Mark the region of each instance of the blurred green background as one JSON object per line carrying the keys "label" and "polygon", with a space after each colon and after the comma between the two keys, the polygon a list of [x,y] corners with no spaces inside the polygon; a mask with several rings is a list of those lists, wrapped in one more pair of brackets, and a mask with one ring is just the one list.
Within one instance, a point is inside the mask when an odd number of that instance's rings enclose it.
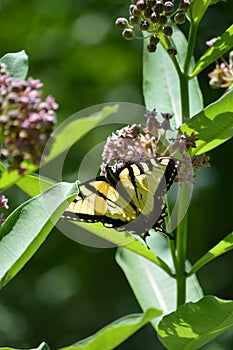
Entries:
{"label": "blurred green background", "polygon": [[[126,42],[121,36],[121,31],[114,26],[115,19],[120,16],[127,16],[129,3],[124,0],[107,1],[81,0],[23,0],[0,0],[1,46],[1,56],[8,52],[14,52],[25,49],[30,59],[30,68],[29,75],[44,81],[44,95],[50,94],[54,96],[60,105],[58,116],[59,123],[77,111],[90,106],[111,101],[143,104],[141,89],[141,42]],[[0,293],[0,346],[9,346],[24,349],[37,346],[40,342],[45,341],[53,348],[62,347],[87,336],[117,318],[132,312],[140,312],[140,309],[123,274],[114,259],[115,249],[102,249],[86,247],[72,241],[58,231],[54,229],[48,239],[24,268]],[[192,263],[232,230],[232,140],[210,153],[212,168],[201,170],[198,175],[190,210],[188,257]],[[233,298],[233,257],[232,252],[219,258],[201,270],[198,276],[206,294],[213,294],[222,298]],[[232,1],[228,0],[210,8],[201,23],[195,55],[197,59],[206,48],[205,41],[219,34],[232,24]],[[118,348],[119,350],[164,349],[156,341],[153,329],[148,325],[138,332]],[[223,91],[209,89],[207,74],[210,68],[201,73],[200,84],[204,92],[205,106],[217,99]],[[65,181],[70,178],[90,142],[88,136],[80,145],[78,154],[71,154],[68,164],[70,173],[64,175]],[[204,348],[213,350],[232,349],[233,337],[231,330],[217,340]],[[15,187],[7,192],[11,210],[28,197]],[[92,145],[101,140],[97,132],[91,136]]]}

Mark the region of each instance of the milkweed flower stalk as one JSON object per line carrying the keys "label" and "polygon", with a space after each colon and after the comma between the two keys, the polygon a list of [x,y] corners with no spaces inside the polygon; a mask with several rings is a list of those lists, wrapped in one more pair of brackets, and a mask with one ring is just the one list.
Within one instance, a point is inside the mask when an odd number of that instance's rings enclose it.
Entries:
{"label": "milkweed flower stalk", "polygon": [[144,126],[136,124],[129,125],[117,131],[107,138],[106,144],[105,144],[102,156],[103,161],[101,167],[102,175],[106,175],[106,168],[110,166],[115,170],[119,169],[127,163],[141,161],[162,156],[179,157],[182,165],[179,171],[178,180],[190,183],[194,182],[193,168],[195,170],[202,166],[210,166],[209,161],[209,157],[205,155],[189,157],[189,152],[190,148],[195,148],[198,138],[193,132],[189,135],[186,133],[179,134],[177,138],[169,138],[167,134],[169,130],[175,132],[176,131],[172,128],[171,121],[173,115],[169,113],[158,113],[155,108],[151,111],[146,111],[145,116],[146,120]]}
{"label": "milkweed flower stalk", "polygon": [[[214,70],[207,75],[210,79],[209,83],[210,85],[213,89],[224,88],[230,88],[233,84],[233,51],[231,51],[229,55],[229,62],[227,62],[223,56],[220,58],[221,62],[220,63],[217,59],[216,64]],[[217,37],[206,42],[207,46],[212,46],[219,38]]]}
{"label": "milkweed flower stalk", "polygon": [[173,26],[177,24],[181,24],[185,22],[186,18],[186,13],[191,3],[187,0],[178,1],[174,0],[166,1],[168,0],[131,0],[132,4],[129,7],[129,19],[123,18],[118,18],[115,23],[118,28],[123,29],[122,34],[125,39],[130,40],[143,38],[137,34],[144,31],[148,32],[149,43],[146,48],[150,52],[155,52],[162,36],[164,37],[166,41],[170,44],[167,50],[169,54],[174,55],[177,53],[176,48],[172,46],[169,40],[173,33]]}
{"label": "milkweed flower stalk", "polygon": [[56,120],[56,115],[55,111],[59,107],[52,96],[48,96],[42,101],[42,93],[41,89],[43,85],[39,79],[28,78],[26,81],[13,79],[8,72],[5,64],[0,63],[0,142],[1,146],[0,159],[9,171],[14,170],[18,170],[19,174],[25,173],[28,164],[32,164],[39,165],[44,148],[48,140],[51,136]]}

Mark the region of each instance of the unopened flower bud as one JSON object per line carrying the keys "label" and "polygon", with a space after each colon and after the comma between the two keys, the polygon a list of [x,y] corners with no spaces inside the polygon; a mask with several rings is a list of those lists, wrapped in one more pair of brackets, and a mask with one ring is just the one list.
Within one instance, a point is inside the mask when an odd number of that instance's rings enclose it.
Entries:
{"label": "unopened flower bud", "polygon": [[131,29],[124,29],[122,33],[122,35],[125,39],[130,40],[132,40],[134,37],[133,30]]}
{"label": "unopened flower bud", "polygon": [[9,119],[8,115],[0,115],[0,125],[4,125],[7,124],[7,123]]}
{"label": "unopened flower bud", "polygon": [[129,24],[126,18],[118,18],[115,23],[115,25],[119,28],[123,29],[128,27],[129,25]]}
{"label": "unopened flower bud", "polygon": [[159,24],[164,25],[167,23],[167,16],[165,15],[160,15],[159,22]]}
{"label": "unopened flower bud", "polygon": [[157,46],[150,43],[150,44],[147,45],[147,48],[148,52],[152,52],[151,53],[156,51],[157,47]]}
{"label": "unopened flower bud", "polygon": [[18,98],[18,94],[14,92],[12,92],[8,94],[7,97],[9,103],[13,104],[17,103]]}
{"label": "unopened flower bud", "polygon": [[8,199],[3,195],[0,195],[0,208],[9,209],[9,207],[7,203],[8,203]]}
{"label": "unopened flower bud", "polygon": [[135,25],[139,24],[140,20],[140,18],[135,16],[130,16],[129,19],[131,25]]}
{"label": "unopened flower bud", "polygon": [[9,154],[8,150],[4,149],[2,151],[1,149],[0,156],[0,160],[3,161],[4,161],[8,158]]}
{"label": "unopened flower bud", "polygon": [[140,29],[143,30],[148,30],[150,26],[150,24],[145,20],[143,20],[140,24]]}
{"label": "unopened flower bud", "polygon": [[164,8],[164,5],[161,3],[157,3],[155,6],[155,11],[158,13],[162,13]]}
{"label": "unopened flower bud", "polygon": [[27,86],[26,82],[22,81],[14,80],[14,82],[13,80],[11,84],[13,85],[11,87],[13,92],[18,92],[23,91],[25,90]]}
{"label": "unopened flower bud", "polygon": [[137,7],[135,4],[131,4],[129,7],[129,10],[131,14],[133,14],[133,10],[138,8]]}
{"label": "unopened flower bud", "polygon": [[155,47],[159,42],[160,41],[158,36],[156,35],[152,35],[150,38],[150,44],[154,45]]}
{"label": "unopened flower bud", "polygon": [[160,15],[158,13],[154,12],[153,12],[150,17],[151,21],[154,23],[158,23],[159,21]]}
{"label": "unopened flower bud", "polygon": [[138,9],[143,10],[146,8],[146,4],[144,0],[141,0],[137,1],[136,5]]}
{"label": "unopened flower bud", "polygon": [[165,12],[171,12],[174,8],[174,4],[170,1],[166,1],[164,4],[164,8]]}
{"label": "unopened flower bud", "polygon": [[167,36],[171,36],[173,34],[173,30],[171,26],[165,26],[163,29],[163,33]]}
{"label": "unopened flower bud", "polygon": [[150,7],[154,7],[156,3],[156,0],[147,0],[147,5]]}
{"label": "unopened flower bud", "polygon": [[135,16],[140,16],[141,12],[137,7],[136,5],[132,5],[134,6],[131,11],[131,14]]}
{"label": "unopened flower bud", "polygon": [[190,6],[190,1],[188,0],[182,0],[180,5],[180,9],[182,9],[186,11],[187,11]]}
{"label": "unopened flower bud", "polygon": [[182,12],[177,13],[174,17],[174,21],[178,24],[183,24],[185,21],[185,14]]}
{"label": "unopened flower bud", "polygon": [[143,12],[145,17],[148,18],[150,17],[153,12],[152,9],[147,7],[148,8],[145,8]]}
{"label": "unopened flower bud", "polygon": [[168,48],[167,52],[171,55],[176,55],[177,54],[177,50],[173,47],[169,47],[171,48]]}

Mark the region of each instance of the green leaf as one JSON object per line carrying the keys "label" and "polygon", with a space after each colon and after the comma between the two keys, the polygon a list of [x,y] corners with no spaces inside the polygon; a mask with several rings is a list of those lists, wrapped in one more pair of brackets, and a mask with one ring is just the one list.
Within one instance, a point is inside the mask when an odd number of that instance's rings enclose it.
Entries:
{"label": "green leaf", "polygon": [[31,197],[33,197],[41,193],[49,188],[55,184],[55,182],[50,179],[40,176],[36,175],[38,174],[33,174],[31,175],[27,175],[20,180],[16,183],[17,186]]}
{"label": "green leaf", "polygon": [[29,349],[32,350],[50,350],[50,347],[48,346],[49,345],[44,342],[42,342],[37,348]]}
{"label": "green leaf", "polygon": [[66,122],[62,123],[56,130],[54,135],[55,139],[53,143],[52,149],[48,156],[44,159],[43,165],[47,163],[71,147],[74,143],[80,139],[102,121],[112,114],[117,112],[118,108],[118,104],[113,106],[106,106],[100,111],[91,115],[91,116],[73,120],[67,124]]}
{"label": "green leaf", "polygon": [[176,311],[164,317],[158,325],[158,331],[159,339],[168,350],[195,350],[211,341],[226,330],[233,326],[233,301],[222,300],[212,296],[206,296],[196,303],[188,303],[179,307]]}
{"label": "green leaf", "polygon": [[[146,39],[144,43],[143,64],[143,91],[145,102],[147,109],[151,110],[155,108],[160,112],[166,112],[174,114],[175,121],[174,126],[176,127],[181,125],[182,121],[180,88],[178,75],[171,59],[168,54],[161,45],[158,45],[157,51],[153,54],[148,52],[146,47],[148,43]],[[191,115],[197,114],[199,112],[203,109],[203,103],[202,96],[197,79],[195,79],[190,81],[189,86],[189,92],[192,97],[190,104]],[[178,60],[180,65],[183,66],[185,54],[186,52],[187,42],[182,32],[176,28],[173,35],[173,40],[177,48],[178,53]],[[192,60],[191,68],[194,66],[194,60]]]}
{"label": "green leaf", "polygon": [[116,348],[120,344],[127,339],[133,334],[147,323],[152,319],[160,314],[160,310],[150,309],[143,314],[132,314],[121,318],[115,321],[102,329],[93,335],[74,344],[70,346],[65,347],[59,350],[106,350],[111,350]]}
{"label": "green leaf", "polygon": [[9,73],[14,79],[25,80],[27,76],[28,70],[28,57],[24,50],[14,53],[8,53],[3,56],[0,61],[6,64],[7,65],[7,69]]}
{"label": "green leaf", "polygon": [[5,165],[1,162],[0,163],[0,173],[6,171],[6,169]]}
{"label": "green leaf", "polygon": [[[97,113],[84,118],[74,119],[70,122],[64,122],[55,130],[54,135],[55,139],[52,145],[51,151],[47,157],[43,160],[43,166],[70,148],[74,143],[80,139],[98,124],[109,116],[117,111],[118,106],[116,105],[114,106],[107,106]],[[11,186],[20,180],[24,176],[36,171],[38,168],[37,166],[30,164],[26,164],[27,171],[25,171],[23,176],[19,174],[17,170],[11,171],[12,172],[5,171],[1,174],[0,179],[0,190],[5,189]]]}
{"label": "green leaf", "polygon": [[66,183],[60,183],[49,189],[40,195],[33,198],[24,203],[13,212],[8,217],[1,228],[0,233],[0,287],[6,285],[20,270],[33,255],[43,242],[65,209],[68,205],[66,200],[71,197],[72,199],[77,193],[77,188],[75,185]]}
{"label": "green leaf", "polygon": [[189,10],[191,21],[195,23],[197,25],[200,21],[205,13],[211,2],[211,0],[191,0],[190,2],[190,6]]}
{"label": "green leaf", "polygon": [[215,246],[211,249],[195,263],[188,274],[189,276],[196,272],[201,268],[214,259],[223,254],[233,249],[233,232],[229,234]]}
{"label": "green leaf", "polygon": [[[86,230],[94,235],[111,243],[117,246],[123,246],[127,250],[131,251],[145,258],[158,266],[172,276],[172,273],[168,265],[150,249],[148,249],[146,245],[135,238],[135,236],[127,232],[119,232],[114,229],[108,228],[103,227],[102,224],[94,224],[79,222],[71,222],[72,226],[72,230],[75,238],[75,231],[74,226],[76,225],[84,230]],[[65,227],[64,230],[65,232]]]}
{"label": "green leaf", "polygon": [[[144,258],[132,252],[128,251],[124,248],[118,248],[116,256],[116,260],[117,262],[123,270],[130,285],[141,307],[144,311],[152,307],[152,308],[161,309],[163,314],[167,314],[176,309],[176,283],[175,279],[170,277],[167,273]],[[170,251],[166,240],[155,233],[156,236],[147,238],[151,249],[173,269],[173,265],[171,260]],[[203,294],[195,276],[187,279],[187,301],[195,301],[201,298]],[[161,316],[153,320],[152,324],[155,329],[162,315]]]}
{"label": "green leaf", "polygon": [[211,5],[213,5],[221,1],[221,2],[225,2],[228,0],[211,0],[210,6]]}
{"label": "green leaf", "polygon": [[28,164],[27,165],[27,171],[24,172],[24,175],[20,175],[18,171],[19,170],[13,170],[9,172],[6,170],[1,173],[0,178],[0,190],[6,189],[7,188],[11,186],[28,174],[33,172],[37,170],[38,167],[36,165]]}
{"label": "green leaf", "polygon": [[208,49],[200,58],[193,69],[193,73],[189,76],[192,78],[199,74],[200,72],[225,53],[233,47],[233,25],[231,25],[214,44],[208,48]]}
{"label": "green leaf", "polygon": [[189,133],[195,132],[200,139],[195,143],[197,147],[192,150],[193,155],[197,154],[201,154],[210,150],[218,146],[229,139],[233,136],[233,89],[223,95],[220,99],[208,106],[201,112],[195,116],[186,123],[182,125],[181,131]]}

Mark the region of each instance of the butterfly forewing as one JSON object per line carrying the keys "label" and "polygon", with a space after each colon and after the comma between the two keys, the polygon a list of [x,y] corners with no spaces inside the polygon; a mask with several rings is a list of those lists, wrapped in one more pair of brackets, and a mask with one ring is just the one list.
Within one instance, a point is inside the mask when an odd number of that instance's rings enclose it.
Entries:
{"label": "butterfly forewing", "polygon": [[112,227],[114,227],[114,220],[117,226],[119,224],[118,220],[121,220],[120,224],[130,221],[136,218],[136,213],[133,209],[129,203],[125,198],[121,196],[119,192],[103,178],[98,178],[95,180],[88,181],[78,186],[80,191],[78,195],[72,203],[64,214],[65,218],[70,218],[73,220],[78,220],[82,221],[95,222],[100,221],[104,223],[105,217],[109,228],[109,221],[112,220]]}
{"label": "butterfly forewing", "polygon": [[163,232],[162,226],[166,215],[165,208],[162,197],[171,186],[177,173],[177,163],[169,157],[160,157],[156,160],[152,159],[144,162],[132,163],[127,164],[115,172],[111,168],[107,168],[107,173],[106,177],[101,176],[89,181],[87,181],[79,185],[79,194],[71,204],[64,214],[63,218],[80,221],[91,222],[101,222],[107,227],[113,227],[122,230],[127,230],[142,235],[153,227]]}

